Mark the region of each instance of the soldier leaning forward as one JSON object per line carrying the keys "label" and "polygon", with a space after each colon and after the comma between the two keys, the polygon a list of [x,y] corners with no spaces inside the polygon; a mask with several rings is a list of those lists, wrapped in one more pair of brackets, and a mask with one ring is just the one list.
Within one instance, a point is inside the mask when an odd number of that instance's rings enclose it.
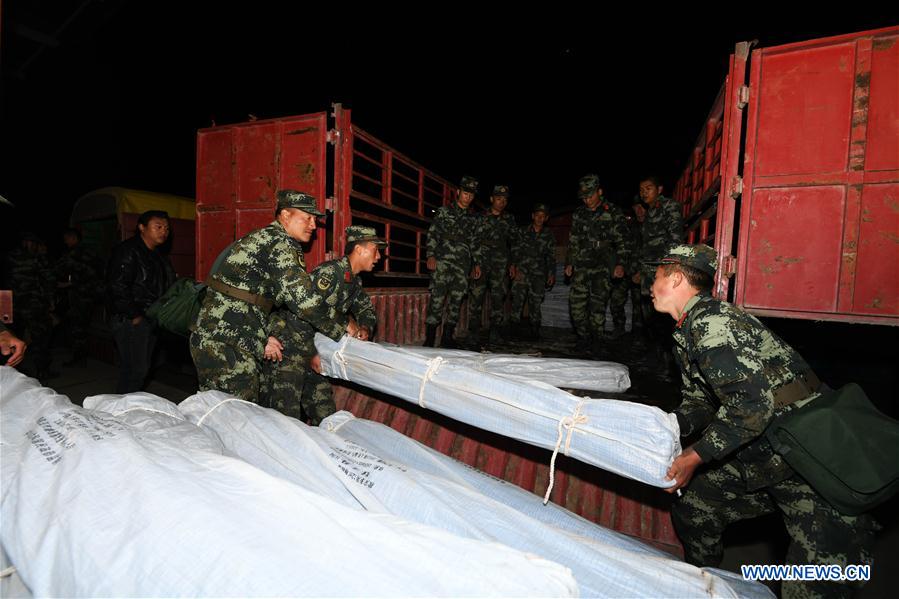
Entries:
{"label": "soldier leaning forward", "polygon": [[469,300],[469,339],[477,340],[482,319],[483,306],[486,293],[489,288],[491,305],[490,322],[490,344],[503,341],[503,331],[505,302],[509,289],[510,246],[514,241],[518,228],[513,216],[505,211],[508,202],[509,188],[504,185],[496,185],[490,199],[491,207],[481,218],[478,236],[481,244],[481,278],[472,282]]}
{"label": "soldier leaning forward", "polygon": [[539,332],[542,319],[542,304],[546,288],[554,286],[555,280],[555,236],[544,226],[549,217],[545,204],[536,204],[531,215],[532,224],[521,229],[513,245],[514,267],[514,279],[512,285],[512,312],[510,318],[513,330],[519,330],[521,315],[525,302],[528,303],[531,337],[535,340],[539,338]]}
{"label": "soldier leaning forward", "polygon": [[324,215],[317,210],[313,196],[291,190],[280,190],[277,195],[276,220],[266,227],[253,231],[236,242],[216,273],[210,279],[206,295],[190,339],[190,349],[197,370],[200,390],[216,389],[258,404],[264,350],[268,336],[268,318],[273,307],[282,306],[332,339],[338,339],[345,333],[356,334],[355,323],[348,324],[331,319],[322,297],[314,292],[312,282],[307,272],[301,243],[310,239],[316,227],[315,217]]}
{"label": "soldier leaning forward", "polygon": [[603,191],[596,175],[591,174],[582,178],[579,183],[579,196],[584,203],[573,215],[569,244],[566,260],[565,274],[572,278],[569,299],[570,314],[577,334],[577,351],[596,350],[600,337],[604,335],[605,311],[610,298],[612,279],[624,277],[624,265],[629,259],[630,245],[622,213],[616,206],[604,200]]}
{"label": "soldier leaning forward", "polygon": [[[263,384],[263,403],[297,419],[308,418],[311,425],[318,425],[323,419],[336,411],[331,384],[319,372],[318,362],[312,360],[318,355],[314,343],[315,328],[288,310],[281,309],[272,313],[269,323],[269,339],[266,345]],[[386,247],[386,242],[378,238],[373,227],[351,226],[346,229],[345,257],[322,263],[311,272],[314,292],[322,297],[329,319],[346,325],[352,315],[359,327],[357,337],[367,341],[376,326],[376,314],[370,298],[363,288],[359,273],[371,271],[380,258],[380,248]]]}
{"label": "soldier leaning forward", "polygon": [[[652,291],[655,309],[677,321],[674,337],[678,365],[682,376],[682,402],[675,412],[682,436],[699,435],[699,439],[674,460],[667,477],[675,481],[669,492],[684,488],[686,492],[671,508],[675,528],[684,546],[686,560],[698,566],[717,567],[722,559],[722,535],[728,524],[780,510],[791,539],[786,560],[787,564],[869,564],[869,548],[877,525],[869,515],[850,516],[839,512],[788,465],[782,456],[774,452],[764,432],[777,417],[794,409],[797,401],[817,397],[823,387],[804,359],[758,320],[729,303],[710,297],[717,261],[716,251],[706,245],[677,245],[649,265],[657,264]],[[829,582],[784,581],[783,597],[849,596],[850,590],[846,585]]]}
{"label": "soldier leaning forward", "polygon": [[481,277],[478,231],[478,217],[470,209],[478,187],[478,181],[471,177],[465,176],[461,179],[459,196],[453,204],[439,208],[429,229],[427,243],[427,268],[432,271],[429,289],[430,295],[427,312],[425,346],[435,347],[437,327],[444,321],[441,347],[453,348],[458,347],[452,335],[458,321],[461,305],[467,292],[469,272],[474,280]]}

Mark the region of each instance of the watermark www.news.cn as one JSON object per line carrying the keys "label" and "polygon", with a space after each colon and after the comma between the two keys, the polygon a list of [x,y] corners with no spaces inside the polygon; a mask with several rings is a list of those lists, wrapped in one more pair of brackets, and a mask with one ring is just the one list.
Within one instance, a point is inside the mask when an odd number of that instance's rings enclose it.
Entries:
{"label": "watermark www.news.cn", "polygon": [[741,572],[744,580],[755,581],[829,581],[833,582],[852,581],[870,581],[870,565],[848,565],[844,568],[838,565],[806,565],[741,565]]}

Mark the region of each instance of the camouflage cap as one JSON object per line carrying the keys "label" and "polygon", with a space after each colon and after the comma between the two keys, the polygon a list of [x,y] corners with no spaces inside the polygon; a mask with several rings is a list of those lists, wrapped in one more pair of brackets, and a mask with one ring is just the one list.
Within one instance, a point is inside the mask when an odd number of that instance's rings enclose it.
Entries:
{"label": "camouflage cap", "polygon": [[589,174],[579,179],[579,186],[578,197],[582,199],[588,197],[598,190],[601,187],[598,176],[594,174]]}
{"label": "camouflage cap", "polygon": [[533,213],[540,212],[542,211],[548,215],[548,210],[545,204],[541,203],[538,203],[533,205],[532,211]]}
{"label": "camouflage cap", "polygon": [[477,179],[467,175],[462,177],[460,184],[461,190],[467,192],[476,193],[478,190],[479,183]]}
{"label": "camouflage cap", "polygon": [[295,208],[316,216],[326,216],[323,212],[319,211],[316,204],[316,199],[311,195],[299,191],[286,189],[278,191],[276,195],[277,199],[277,211],[286,208]]}
{"label": "camouflage cap", "polygon": [[714,277],[717,269],[717,252],[709,246],[704,244],[689,245],[687,244],[678,244],[670,247],[664,255],[658,259],[645,261],[644,264],[650,265],[669,264],[679,264],[691,267],[706,273]]}
{"label": "camouflage cap", "polygon": [[386,247],[388,243],[378,237],[376,231],[373,227],[354,225],[355,226],[350,226],[345,229],[346,241],[348,243],[359,242],[372,242],[377,245]]}
{"label": "camouflage cap", "polygon": [[493,189],[492,196],[504,197],[508,197],[510,194],[509,187],[505,185],[496,185]]}

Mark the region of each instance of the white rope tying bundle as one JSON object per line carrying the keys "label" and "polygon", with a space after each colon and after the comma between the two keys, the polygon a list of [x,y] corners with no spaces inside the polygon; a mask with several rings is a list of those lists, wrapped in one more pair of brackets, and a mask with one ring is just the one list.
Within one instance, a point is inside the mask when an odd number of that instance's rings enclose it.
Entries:
{"label": "white rope tying bundle", "polygon": [[565,416],[559,420],[558,429],[558,439],[550,463],[550,482],[543,501],[544,506],[548,503],[554,484],[554,472],[556,459],[561,446],[564,434],[563,428],[567,429],[568,433],[563,453],[567,456],[569,451],[573,433],[575,432],[577,425],[588,423],[588,417],[579,413],[584,404],[584,400],[580,400],[578,403],[574,412],[571,416]]}
{"label": "white rope tying bundle", "polygon": [[424,396],[425,386],[438,371],[444,360],[441,355],[427,361],[428,368],[427,370],[422,378],[419,391],[419,406],[423,408],[427,408],[424,402]]}
{"label": "white rope tying bundle", "polygon": [[12,566],[11,566],[1,571],[0,572],[0,578],[5,578],[9,576],[10,576],[17,571],[16,567]]}
{"label": "white rope tying bundle", "polygon": [[349,380],[347,368],[348,368],[348,362],[344,354],[348,342],[350,338],[346,335],[341,341],[338,350],[334,351],[333,358],[337,364],[340,376],[344,380]]}
{"label": "white rope tying bundle", "polygon": [[244,400],[237,398],[230,398],[220,402],[211,408],[200,418],[196,424],[199,428],[202,425],[206,418],[210,415],[217,409],[223,405],[232,402],[239,402],[258,407],[262,407],[257,404]]}

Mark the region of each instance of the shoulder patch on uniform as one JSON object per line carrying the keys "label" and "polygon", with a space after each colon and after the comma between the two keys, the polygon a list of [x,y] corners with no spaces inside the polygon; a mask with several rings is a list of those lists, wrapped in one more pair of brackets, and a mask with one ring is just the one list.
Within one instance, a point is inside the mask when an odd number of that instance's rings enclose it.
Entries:
{"label": "shoulder patch on uniform", "polygon": [[325,291],[329,289],[332,283],[332,280],[329,274],[322,274],[318,279],[317,286],[321,291]]}

